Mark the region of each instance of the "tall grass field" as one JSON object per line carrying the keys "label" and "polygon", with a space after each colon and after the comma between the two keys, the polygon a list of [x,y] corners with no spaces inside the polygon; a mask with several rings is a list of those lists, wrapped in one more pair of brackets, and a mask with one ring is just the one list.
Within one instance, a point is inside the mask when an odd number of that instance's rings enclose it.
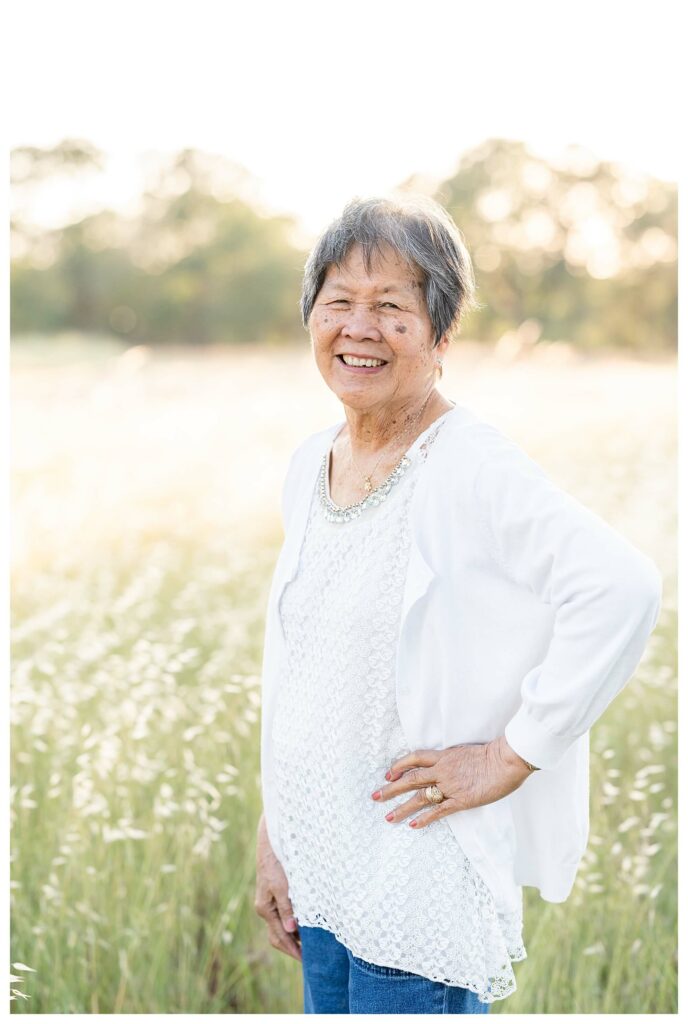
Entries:
{"label": "tall grass field", "polygon": [[[261,808],[259,768],[260,678],[265,605],[282,534],[278,500],[289,453],[306,434],[342,419],[343,411],[316,371],[307,341],[288,347],[124,349],[103,339],[19,339],[13,343],[12,482],[11,880],[11,1011],[18,1013],[301,1013],[301,965],[270,947],[263,921],[254,912],[255,834]],[[664,576],[664,602],[659,622],[633,678],[592,729],[591,745],[591,837],[573,892],[564,904],[545,903],[534,889],[525,888],[525,961],[514,965],[518,990],[492,1006],[491,1013],[673,1013],[677,1010],[676,365],[674,361],[635,361],[610,354],[581,358],[563,344],[526,353],[458,341],[450,351],[440,391],[509,433],[555,479],[655,560]]]}

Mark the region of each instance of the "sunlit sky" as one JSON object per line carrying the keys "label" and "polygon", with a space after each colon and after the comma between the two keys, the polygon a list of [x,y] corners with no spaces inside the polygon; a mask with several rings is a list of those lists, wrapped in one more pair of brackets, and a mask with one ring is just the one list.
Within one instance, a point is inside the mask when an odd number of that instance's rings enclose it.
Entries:
{"label": "sunlit sky", "polygon": [[555,158],[570,143],[586,147],[596,155],[669,180],[678,178],[678,68],[680,64],[677,3],[659,0],[649,3],[538,0],[462,3],[457,0],[349,0],[345,3],[195,0],[191,2],[60,0],[24,0],[11,4],[9,69],[13,90],[8,116],[10,145],[50,146],[66,137],[88,138],[107,154],[107,173],[90,182],[45,189],[35,197],[32,216],[47,225],[103,204],[127,210],[143,184],[141,155],[194,147],[235,160],[256,177],[256,198],[266,210],[294,214],[306,233],[318,232],[352,195],[385,192],[415,172],[437,181],[453,171],[463,151],[490,137],[522,139],[538,154]]}

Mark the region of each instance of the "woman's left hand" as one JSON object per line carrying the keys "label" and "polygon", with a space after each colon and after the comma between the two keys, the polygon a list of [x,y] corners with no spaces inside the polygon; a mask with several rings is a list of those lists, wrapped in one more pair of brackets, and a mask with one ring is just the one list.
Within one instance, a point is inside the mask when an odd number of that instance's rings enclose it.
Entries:
{"label": "woman's left hand", "polygon": [[[499,800],[517,789],[532,772],[507,744],[503,736],[487,743],[458,744],[442,750],[426,749],[414,751],[396,760],[391,766],[388,774],[390,781],[371,797],[381,802],[410,792],[414,795],[386,816],[391,823],[399,822],[413,815],[409,825],[420,828],[446,815]],[[424,789],[435,783],[446,797],[440,804],[428,803]]]}

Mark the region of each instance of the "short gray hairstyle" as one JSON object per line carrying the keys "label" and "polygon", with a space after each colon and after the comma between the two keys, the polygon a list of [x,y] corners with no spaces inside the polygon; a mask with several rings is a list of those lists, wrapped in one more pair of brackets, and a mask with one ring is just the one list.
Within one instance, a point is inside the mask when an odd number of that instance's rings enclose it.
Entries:
{"label": "short gray hairstyle", "polygon": [[410,196],[395,200],[383,198],[354,199],[348,203],[339,217],[333,221],[316,242],[306,262],[300,305],[303,324],[306,328],[329,265],[340,266],[353,246],[361,246],[365,267],[370,272],[374,252],[380,253],[383,245],[389,245],[405,260],[423,273],[423,291],[437,346],[445,332],[456,330],[467,310],[482,308],[475,295],[476,287],[471,259],[462,234],[447,211],[435,201],[425,196]]}

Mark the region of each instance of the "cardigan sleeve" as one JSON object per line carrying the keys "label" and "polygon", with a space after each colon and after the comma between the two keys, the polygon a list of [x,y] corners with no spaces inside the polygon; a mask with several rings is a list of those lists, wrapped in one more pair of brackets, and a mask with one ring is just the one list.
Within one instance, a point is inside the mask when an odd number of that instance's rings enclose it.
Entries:
{"label": "cardigan sleeve", "polygon": [[521,683],[521,703],[503,733],[514,752],[541,769],[555,769],[571,745],[592,725],[631,678],[658,620],[662,597],[662,578],[654,562],[597,515],[549,479],[544,470],[513,441],[501,436],[494,449],[481,463],[474,479],[476,505],[491,542],[494,557],[516,585],[529,588],[541,601],[551,604],[555,614],[551,641],[544,660],[527,673]]}

